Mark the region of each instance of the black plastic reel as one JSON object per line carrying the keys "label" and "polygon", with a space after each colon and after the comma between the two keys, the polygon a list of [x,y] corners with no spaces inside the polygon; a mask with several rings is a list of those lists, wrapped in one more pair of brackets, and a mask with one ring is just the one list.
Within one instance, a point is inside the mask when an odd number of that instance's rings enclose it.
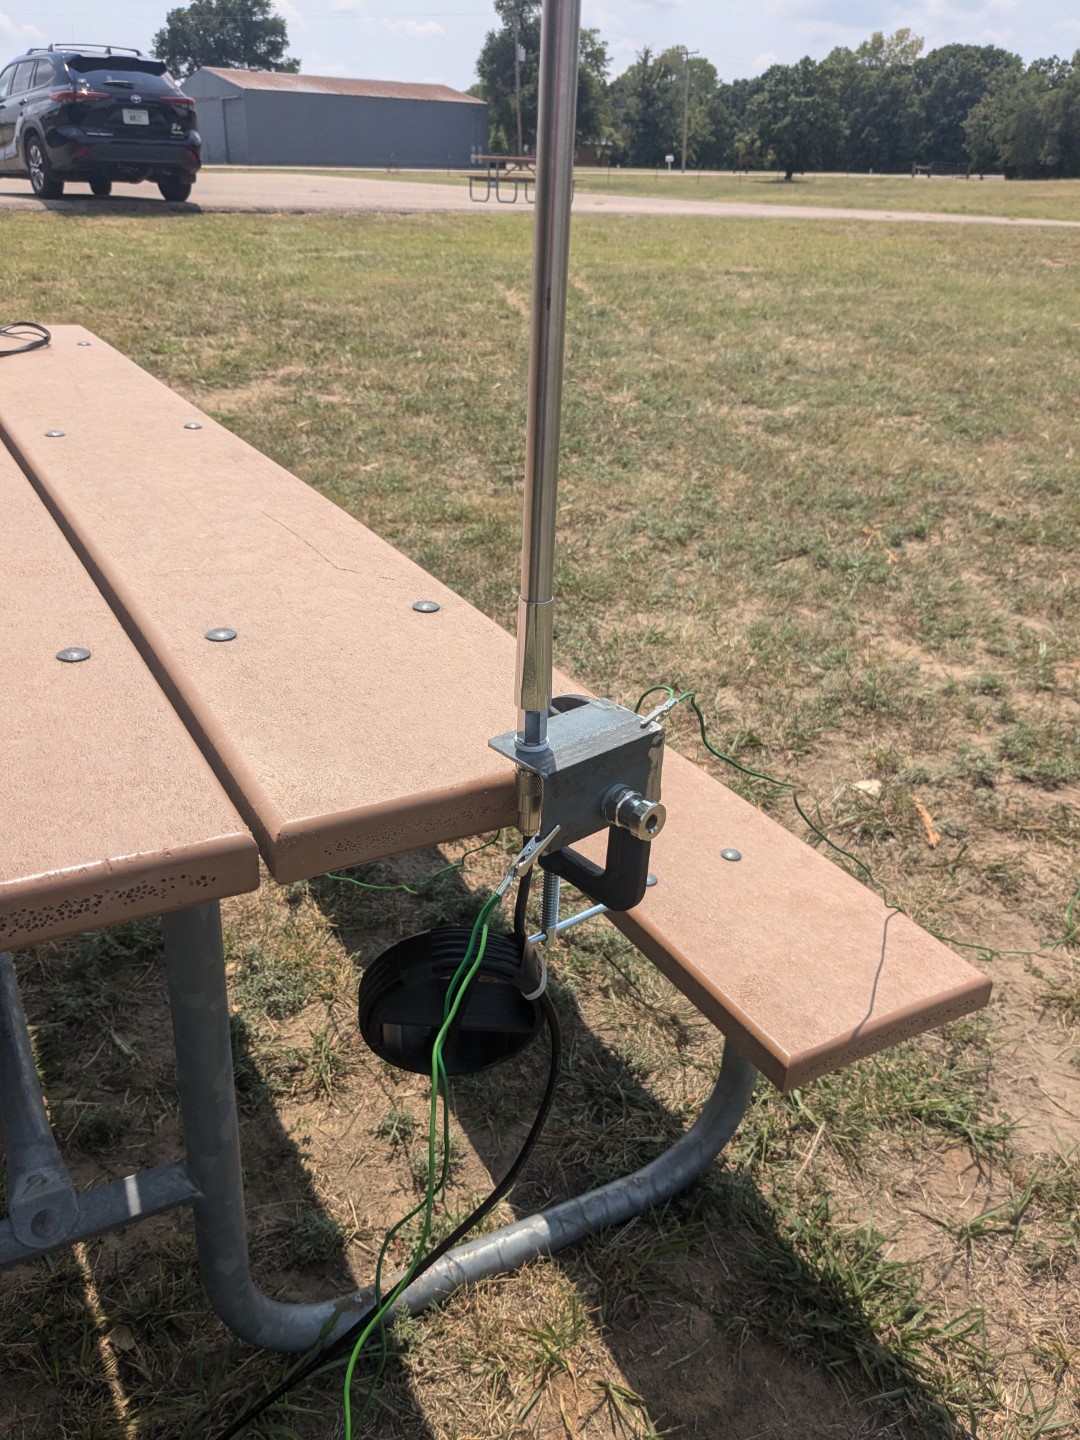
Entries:
{"label": "black plastic reel", "polygon": [[[359,989],[359,1029],[364,1040],[379,1057],[398,1067],[417,1073],[430,1074],[432,1047],[442,1025],[446,992],[467,951],[471,929],[445,927],[408,937],[384,952],[366,970]],[[533,1039],[543,1021],[540,1000],[527,998],[541,987],[540,967],[532,945],[511,935],[489,934],[481,966],[444,1044],[443,1059],[447,1075],[471,1074],[515,1056]]]}

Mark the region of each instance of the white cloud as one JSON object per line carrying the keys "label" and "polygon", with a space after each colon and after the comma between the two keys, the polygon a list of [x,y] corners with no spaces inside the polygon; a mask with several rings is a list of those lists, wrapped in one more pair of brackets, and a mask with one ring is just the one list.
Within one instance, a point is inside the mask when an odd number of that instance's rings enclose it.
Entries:
{"label": "white cloud", "polygon": [[291,26],[302,28],[304,23],[303,16],[289,0],[274,0],[274,7],[277,13]]}
{"label": "white cloud", "polygon": [[922,0],[915,8],[915,13],[926,22],[962,23],[968,25],[984,24],[1008,14],[1017,8],[1019,0]]}
{"label": "white cloud", "polygon": [[1059,29],[1072,32],[1080,32],[1080,19],[1073,18],[1061,21],[1058,26]]}
{"label": "white cloud", "polygon": [[402,20],[396,21],[383,18],[379,27],[386,32],[400,38],[424,40],[445,37],[446,32],[442,26],[433,20],[421,23],[411,20]]}
{"label": "white cloud", "polygon": [[814,51],[825,50],[846,46],[855,49],[866,37],[865,32],[861,29],[820,20],[799,22],[794,28],[800,39],[800,43],[810,46]]}
{"label": "white cloud", "polygon": [[41,31],[31,24],[17,25],[8,17],[4,11],[0,10],[0,37],[6,41],[28,42],[44,43],[44,37]]}
{"label": "white cloud", "polygon": [[324,59],[318,52],[309,56],[305,56],[303,64],[303,73],[308,75],[347,78],[353,75],[353,71],[338,61]]}
{"label": "white cloud", "polygon": [[754,62],[754,73],[759,74],[773,65],[779,63],[779,57],[774,53],[770,51],[766,51],[759,55]]}
{"label": "white cloud", "polygon": [[367,14],[366,0],[331,0],[331,9],[342,14],[354,14],[361,19],[365,30],[369,33],[377,31],[400,39],[423,40],[446,38],[446,31],[440,24],[432,20],[422,22],[410,19],[395,20],[383,17],[377,19]]}
{"label": "white cloud", "polygon": [[783,16],[794,16],[814,13],[820,11],[822,7],[819,0],[767,0],[765,8],[768,13]]}

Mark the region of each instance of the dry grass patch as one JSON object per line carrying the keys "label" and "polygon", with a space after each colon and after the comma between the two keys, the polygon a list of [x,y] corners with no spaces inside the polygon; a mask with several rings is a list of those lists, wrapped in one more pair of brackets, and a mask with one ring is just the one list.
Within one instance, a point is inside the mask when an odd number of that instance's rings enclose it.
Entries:
{"label": "dry grass patch", "polygon": [[[1078,509],[1075,421],[1080,301],[1061,273],[1080,259],[1080,235],[1030,229],[575,220],[559,566],[558,660],[588,684],[628,701],[669,677],[695,689],[719,748],[753,769],[797,781],[808,815],[864,860],[890,898],[983,964],[997,982],[989,1017],[893,1051],[784,1099],[762,1090],[723,1167],[662,1212],[402,1326],[365,1433],[381,1440],[739,1434],[1031,1438],[1077,1427],[1076,1168],[1080,1130],[1076,940],[1060,943],[1077,881]],[[1,218],[9,287],[27,317],[87,324],[386,536],[498,620],[513,624],[524,422],[525,327],[504,296],[529,294],[528,235],[514,217],[167,217],[47,216]],[[251,1220],[259,1279],[274,1293],[303,1296],[368,1280],[382,1231],[415,1198],[424,1086],[363,1054],[354,1030],[356,974],[382,947],[414,929],[472,915],[499,862],[485,854],[412,896],[316,882],[229,904],[228,931]],[[206,1404],[225,1416],[282,1372],[279,1362],[247,1352],[207,1316],[183,1216],[88,1246],[88,1260],[127,1407],[120,1416],[82,1270],[65,1256],[2,1277],[0,1419],[13,1436],[204,1436]],[[718,1066],[718,1038],[642,959],[600,928],[556,956],[556,997],[571,1038],[558,1110],[513,1206],[520,1213],[651,1158],[698,1109]],[[176,1121],[156,930],[145,927],[40,950],[20,963],[58,1132],[82,1183],[176,1153]],[[545,1058],[536,1046],[520,1067],[457,1086],[447,1225],[499,1174],[535,1101]],[[336,1377],[261,1433],[335,1434]],[[787,791],[704,760],[739,790],[803,835]],[[432,853],[370,869],[364,880],[414,883],[442,863]],[[669,721],[676,747],[703,757],[684,706]],[[57,259],[76,246],[95,257],[78,275]]]}

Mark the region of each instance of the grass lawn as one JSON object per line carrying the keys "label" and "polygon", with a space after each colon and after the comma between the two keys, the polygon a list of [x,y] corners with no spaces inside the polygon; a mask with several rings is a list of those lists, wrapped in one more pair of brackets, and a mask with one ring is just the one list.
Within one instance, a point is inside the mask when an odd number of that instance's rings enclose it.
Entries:
{"label": "grass lawn", "polygon": [[[720,747],[754,769],[796,780],[822,826],[866,861],[890,899],[984,967],[997,983],[990,1011],[780,1098],[763,1086],[723,1165],[662,1212],[397,1327],[387,1376],[357,1434],[396,1440],[772,1435],[1020,1440],[1080,1427],[1080,945],[1056,944],[1080,878],[1080,628],[1078,432],[1080,231],[579,217],[574,228],[557,581],[556,660],[594,688],[628,702],[663,679],[696,691]],[[10,318],[84,323],[371,526],[510,628],[514,620],[520,525],[529,273],[528,231],[515,216],[198,216],[0,215]],[[254,1254],[259,1280],[274,1294],[305,1296],[369,1279],[382,1231],[414,1201],[422,1157],[423,1084],[362,1054],[355,1032],[355,973],[391,939],[474,911],[503,854],[498,845],[426,885],[441,855],[410,856],[353,877],[420,889],[420,896],[322,882],[264,890],[226,906]],[[0,1276],[0,1435],[101,1438],[210,1436],[204,1402],[223,1420],[283,1373],[283,1362],[250,1353],[209,1317],[194,1270],[189,1221],[180,1215]],[[547,1139],[514,1203],[519,1214],[652,1157],[695,1112],[716,1075],[719,1037],[604,925],[584,928],[552,957],[571,1056]],[[83,1184],[174,1154],[176,1122],[154,925],[43,947],[21,969],[60,1140]],[[449,1208],[463,1215],[502,1165],[536,1096],[545,1057],[459,1085]],[[257,1434],[339,1436],[336,1374]],[[720,181],[738,196],[842,204],[824,180],[788,186]],[[881,181],[919,197],[1010,197],[1019,185]],[[800,834],[786,792],[709,765]],[[669,727],[676,748],[700,758],[691,717],[676,709]]]}
{"label": "grass lawn", "polygon": [[893,176],[798,175],[790,184],[773,174],[681,176],[677,173],[580,170],[576,173],[579,190],[751,203],[774,203],[862,209],[881,209],[1080,220],[1080,181],[1049,182],[935,179],[931,181]]}
{"label": "grass lawn", "polygon": [[[576,171],[575,183],[579,192],[740,203],[800,205],[861,209],[951,213],[1080,221],[1080,181],[1004,181],[999,178],[964,181],[952,179],[914,180],[907,176],[798,175],[790,184],[775,174],[688,173],[584,167]],[[464,172],[360,170],[337,169],[304,172],[372,179],[465,186]]]}

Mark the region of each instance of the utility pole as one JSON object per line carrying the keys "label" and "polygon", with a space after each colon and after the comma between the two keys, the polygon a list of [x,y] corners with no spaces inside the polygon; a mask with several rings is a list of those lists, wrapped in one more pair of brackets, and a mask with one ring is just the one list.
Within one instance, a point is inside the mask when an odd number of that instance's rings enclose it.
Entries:
{"label": "utility pole", "polygon": [[515,103],[517,134],[517,154],[520,158],[523,154],[523,140],[521,110],[520,64],[522,56],[522,50],[519,39],[520,25],[520,11],[516,9],[513,13],[515,90]]}
{"label": "utility pole", "polygon": [[689,62],[690,57],[701,53],[696,51],[690,51],[683,45],[684,59],[684,105],[681,162],[681,173],[685,174],[686,170],[688,138],[689,84],[690,79]]}

